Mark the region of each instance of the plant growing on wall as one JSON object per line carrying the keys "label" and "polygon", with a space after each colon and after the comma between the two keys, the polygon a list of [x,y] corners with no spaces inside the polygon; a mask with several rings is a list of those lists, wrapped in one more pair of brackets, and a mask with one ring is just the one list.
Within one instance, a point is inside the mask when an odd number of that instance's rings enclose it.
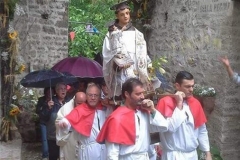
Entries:
{"label": "plant growing on wall", "polygon": [[15,7],[17,2],[19,1],[17,0],[3,0],[5,1],[1,1],[0,4],[0,19],[2,24],[1,27],[6,27],[6,25],[8,21],[8,20],[12,20],[14,16]]}

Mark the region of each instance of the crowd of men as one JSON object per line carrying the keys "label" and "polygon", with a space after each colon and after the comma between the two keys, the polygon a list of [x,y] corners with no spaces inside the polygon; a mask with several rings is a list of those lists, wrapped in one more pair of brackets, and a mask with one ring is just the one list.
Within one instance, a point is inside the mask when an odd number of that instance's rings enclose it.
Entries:
{"label": "crowd of men", "polygon": [[154,106],[153,100],[145,99],[144,94],[145,91],[143,83],[137,78],[130,78],[123,83],[122,90],[123,104],[117,107],[113,105],[107,105],[103,97],[107,98],[107,92],[103,93],[102,87],[94,83],[88,83],[85,93],[77,91],[72,99],[67,100],[67,90],[66,85],[61,83],[56,86],[56,94],[52,99],[46,99],[45,104],[41,109],[40,114],[42,118],[42,125],[46,125],[47,137],[43,143],[47,142],[48,149],[42,147],[46,153],[44,158],[51,160],[63,159],[64,160],[119,160],[129,160],[136,159],[145,160],[152,159],[156,160],[156,152],[154,147],[152,147],[150,133],[159,133],[161,141],[162,153],[161,158],[164,160],[193,160],[198,159],[196,148],[199,148],[206,153],[206,159],[211,160],[210,148],[206,126],[206,119],[201,105],[192,95],[194,83],[194,79],[192,74],[185,71],[181,71],[176,75],[175,83],[176,93],[172,96],[167,96],[159,100],[157,106]]}
{"label": "crowd of men", "polygon": [[[174,94],[159,99],[156,107],[151,99],[147,99],[144,95],[145,91],[154,90],[160,86],[161,82],[157,79],[150,79],[148,75],[148,69],[151,68],[151,59],[148,57],[146,44],[143,34],[132,25],[130,19],[130,8],[126,2],[122,2],[110,8],[115,11],[116,19],[109,29],[103,44],[103,72],[104,80],[102,84],[91,83],[85,84],[80,82],[77,88],[67,89],[66,84],[60,83],[55,86],[55,92],[50,94],[53,90],[47,87],[44,91],[44,96],[39,99],[37,107],[37,112],[40,118],[40,123],[42,138],[42,158],[52,160],[150,160],[157,160],[156,150],[151,139],[151,133],[157,133],[161,140],[156,144],[161,146],[161,160],[198,160],[197,148],[204,152],[206,160],[212,160],[206,124],[207,121],[201,105],[199,101],[193,97],[194,78],[192,74],[186,71],[180,71],[176,76],[174,84],[176,91]],[[232,71],[227,56],[221,59],[229,74],[236,82],[240,83],[239,76]],[[122,104],[116,104],[116,99]],[[51,98],[50,95],[56,95]]]}

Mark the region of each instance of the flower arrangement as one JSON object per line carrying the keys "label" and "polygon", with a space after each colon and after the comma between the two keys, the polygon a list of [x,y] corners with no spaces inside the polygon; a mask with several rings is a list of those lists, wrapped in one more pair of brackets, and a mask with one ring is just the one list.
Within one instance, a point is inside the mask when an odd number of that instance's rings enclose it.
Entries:
{"label": "flower arrangement", "polygon": [[15,31],[12,31],[8,33],[8,37],[12,40],[16,40],[18,37],[18,32],[14,30]]}
{"label": "flower arrangement", "polygon": [[166,57],[164,56],[160,57],[154,57],[150,66],[148,66],[148,71],[150,74],[151,75],[155,74],[156,72],[157,69],[161,74],[164,74],[166,72],[163,67],[163,64],[168,62]]}
{"label": "flower arrangement", "polygon": [[17,117],[20,113],[20,111],[19,107],[13,104],[11,104],[8,111],[7,112],[7,116],[6,116],[2,118],[1,131],[1,139],[5,139],[3,140],[8,141],[10,132],[10,130],[15,130],[17,129],[15,124],[17,123]]}
{"label": "flower arrangement", "polygon": [[193,90],[193,95],[201,97],[214,97],[216,94],[216,92],[214,88],[212,87],[202,86],[199,84],[195,84]]}
{"label": "flower arrangement", "polygon": [[148,76],[149,81],[151,81],[157,78],[157,76],[156,75],[158,70],[161,73],[159,74],[164,74],[166,72],[163,67],[163,64],[168,62],[166,57],[155,57],[152,59],[152,63],[149,65],[148,66],[148,74],[149,78]]}
{"label": "flower arrangement", "polygon": [[[18,31],[14,29],[13,25],[10,21],[9,24],[9,25],[7,33],[8,33],[8,40],[10,45],[7,50],[9,54],[10,62],[10,66],[13,70],[14,69],[17,63],[17,62],[16,58],[19,52],[20,39],[19,36]],[[13,71],[12,69],[11,71]]]}
{"label": "flower arrangement", "polygon": [[6,114],[2,119],[1,128],[1,139],[8,141],[9,139],[10,134],[10,130],[17,130],[16,124],[18,123],[17,117],[23,112],[28,112],[32,113],[32,120],[36,121],[38,117],[36,116],[35,112],[36,106],[38,99],[39,96],[37,90],[26,88],[19,84],[14,87],[14,92],[12,97],[11,98],[11,102],[10,106],[7,107]]}
{"label": "flower arrangement", "polygon": [[20,111],[19,107],[13,104],[9,105],[11,106],[11,108],[9,112],[9,115],[15,118],[13,119],[16,119],[16,117],[20,112]]}
{"label": "flower arrangement", "polygon": [[19,64],[21,65],[17,65],[15,69],[15,74],[20,74],[24,72],[26,68],[27,67],[23,64]]}
{"label": "flower arrangement", "polygon": [[37,91],[38,90],[23,87],[22,85],[18,84],[17,84],[14,89],[14,95],[12,97],[12,104],[19,106],[20,110],[25,111],[30,111],[35,110],[35,107],[37,103],[39,95]]}

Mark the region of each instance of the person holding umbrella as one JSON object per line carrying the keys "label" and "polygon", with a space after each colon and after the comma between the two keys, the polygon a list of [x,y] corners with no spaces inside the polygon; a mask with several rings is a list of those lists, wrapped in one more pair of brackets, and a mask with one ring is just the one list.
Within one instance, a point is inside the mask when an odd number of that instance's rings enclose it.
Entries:
{"label": "person holding umbrella", "polygon": [[66,88],[66,84],[62,83],[59,83],[55,86],[56,96],[53,97],[52,100],[48,101],[48,106],[43,112],[46,118],[47,134],[47,138],[49,150],[49,160],[57,160],[59,157],[59,146],[57,146],[56,141],[56,130],[55,121],[59,110],[68,100],[66,97],[67,90]]}
{"label": "person holding umbrella", "polygon": [[[39,118],[41,134],[42,148],[42,158],[43,160],[47,160],[48,158],[48,151],[47,136],[46,119],[42,113],[43,110],[46,110],[47,105],[48,101],[52,100],[51,99],[50,95],[54,95],[53,91],[55,90],[52,89],[50,90],[50,88],[51,87],[46,87],[48,88],[44,88],[44,96],[40,97],[38,100],[38,102],[36,108],[36,113],[38,114]],[[52,91],[52,94],[50,94],[50,91],[51,91]]]}
{"label": "person holding umbrella", "polygon": [[[39,99],[37,107],[37,113],[39,114],[41,126],[42,134],[43,148],[44,152],[42,158],[46,159],[48,155],[47,152],[49,152],[49,159],[52,160],[56,160],[59,155],[58,147],[56,146],[55,129],[55,124],[56,114],[59,109],[64,103],[68,101],[66,97],[66,85],[64,84],[71,84],[77,82],[77,78],[72,75],[72,74],[65,72],[62,73],[51,69],[41,69],[43,70],[39,70],[31,72],[21,79],[20,84],[24,86],[24,87],[43,88],[49,88],[49,95],[43,97]],[[52,87],[56,88],[57,95],[53,97],[51,96],[53,95],[52,91],[53,91]],[[46,135],[46,128],[47,130],[47,142],[49,143],[46,143],[46,139],[44,135]]]}

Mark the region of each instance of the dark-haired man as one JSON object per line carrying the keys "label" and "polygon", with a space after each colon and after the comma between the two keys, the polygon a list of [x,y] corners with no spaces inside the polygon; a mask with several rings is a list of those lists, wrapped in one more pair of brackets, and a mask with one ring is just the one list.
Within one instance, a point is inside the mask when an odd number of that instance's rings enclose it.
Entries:
{"label": "dark-haired man", "polygon": [[207,120],[205,116],[201,105],[199,101],[193,97],[194,78],[192,74],[186,71],[180,71],[177,75],[175,81],[175,87],[177,92],[172,97],[168,96],[163,98],[158,102],[157,109],[166,117],[168,124],[168,131],[160,134],[161,143],[163,151],[162,160],[198,160],[197,150],[196,152],[197,147],[206,153],[206,160],[212,160],[211,156],[208,136],[208,132],[205,124]]}
{"label": "dark-haired man", "polygon": [[150,135],[149,130],[157,132],[167,131],[167,124],[165,118],[155,109],[152,101],[144,98],[144,92],[143,83],[139,80],[135,78],[130,78],[123,84],[122,89],[122,95],[125,100],[125,105],[119,107],[109,116],[104,125],[98,136],[97,141],[100,143],[106,143],[107,153],[107,160],[148,160],[149,158],[148,152],[150,143]]}

